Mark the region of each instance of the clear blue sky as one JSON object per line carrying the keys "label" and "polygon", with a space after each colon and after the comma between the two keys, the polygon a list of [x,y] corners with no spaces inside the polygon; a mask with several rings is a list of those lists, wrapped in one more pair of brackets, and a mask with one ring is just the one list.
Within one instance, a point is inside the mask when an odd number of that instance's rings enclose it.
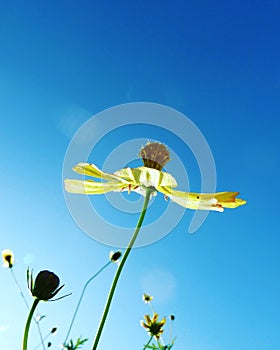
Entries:
{"label": "clear blue sky", "polygon": [[[60,331],[53,340],[53,349],[63,340],[84,282],[106,262],[110,247],[100,244],[83,233],[73,221],[64,201],[62,182],[62,168],[66,149],[75,131],[93,115],[115,105],[131,102],[153,102],[169,106],[187,115],[201,131],[207,140],[215,157],[218,190],[238,190],[249,203],[244,207],[220,213],[211,213],[201,228],[192,236],[186,232],[194,212],[187,211],[181,222],[168,236],[154,244],[133,251],[121,278],[99,350],[140,349],[148,337],[138,322],[149,310],[141,299],[143,292],[154,294],[154,308],[163,316],[175,313],[174,333],[177,337],[175,350],[216,350],[279,349],[279,326],[280,322],[279,243],[279,109],[280,54],[279,43],[279,1],[237,1],[233,3],[222,1],[145,1],[91,1],[5,2],[0,5],[0,36],[1,196],[1,232],[0,249],[11,248],[16,256],[15,272],[28,298],[25,281],[25,271],[28,265],[37,272],[45,268],[56,272],[65,284],[63,293],[72,292],[72,296],[55,303],[44,303],[39,310],[48,317],[42,322],[43,332],[56,325]],[[27,313],[8,271],[0,269],[0,349],[19,350]],[[102,166],[112,147],[134,138],[150,138],[165,142],[176,152],[187,168],[191,190],[198,191],[200,187],[199,173],[188,149],[172,135],[140,126],[131,130],[121,129],[100,143],[90,160]],[[91,338],[84,349],[90,349],[103,306],[116,266],[110,266],[88,289],[72,333],[73,339],[81,335]],[[34,325],[29,349],[37,345],[37,333]],[[156,211],[166,204],[159,195]],[[110,209],[114,223],[118,220],[117,213]],[[179,179],[181,174],[172,174]]]}

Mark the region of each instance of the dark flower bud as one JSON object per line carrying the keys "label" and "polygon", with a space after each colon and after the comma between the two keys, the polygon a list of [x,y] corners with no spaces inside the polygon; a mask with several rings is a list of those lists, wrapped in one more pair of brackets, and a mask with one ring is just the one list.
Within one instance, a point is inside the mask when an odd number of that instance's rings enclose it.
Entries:
{"label": "dark flower bud", "polygon": [[110,260],[113,262],[117,262],[120,257],[121,257],[122,253],[119,251],[115,252],[111,251],[109,255]]}
{"label": "dark flower bud", "polygon": [[31,273],[28,269],[27,275],[28,285],[31,292],[33,296],[34,297],[40,300],[47,301],[51,299],[62,289],[64,285],[63,285],[59,287],[59,285],[60,281],[58,276],[52,272],[45,270],[41,271],[37,276],[34,283],[33,284],[33,280],[32,271]]}
{"label": "dark flower bud", "polygon": [[52,334],[56,333],[57,329],[57,327],[53,327],[50,332]]}

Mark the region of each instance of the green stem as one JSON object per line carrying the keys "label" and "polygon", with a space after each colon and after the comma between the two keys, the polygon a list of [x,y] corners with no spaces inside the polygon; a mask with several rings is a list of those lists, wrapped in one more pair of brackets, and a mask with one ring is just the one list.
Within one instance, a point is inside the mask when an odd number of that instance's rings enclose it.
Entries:
{"label": "green stem", "polygon": [[82,292],[75,310],[74,314],[72,318],[72,320],[67,333],[64,343],[66,346],[66,343],[73,325],[75,319],[79,308],[84,294],[87,287],[92,280],[96,277],[108,266],[113,262],[111,261],[107,262],[102,268],[89,279],[84,286]]}
{"label": "green stem", "polygon": [[[13,279],[23,300],[28,310],[29,310],[29,306],[27,301],[18,282],[13,270],[13,266],[12,268],[10,268],[10,269],[12,276]],[[34,322],[36,323],[39,335],[41,342],[41,344],[44,350],[45,350],[44,341],[41,330],[39,323],[36,319],[37,318],[33,317]]]}
{"label": "green stem", "polygon": [[23,350],[27,350],[27,347],[28,335],[31,321],[33,317],[34,312],[36,308],[40,301],[40,299],[36,298],[33,303],[31,308],[27,319],[24,333],[23,344]]}
{"label": "green stem", "polygon": [[151,342],[153,338],[153,336],[151,336],[149,340],[145,346],[144,346],[143,350],[145,350]]}
{"label": "green stem", "polygon": [[132,248],[136,240],[144,219],[150,198],[153,189],[147,188],[143,205],[141,213],[136,227],[134,233],[122,258],[119,266],[117,270],[110,289],[102,316],[97,333],[95,337],[93,345],[92,350],[96,350],[100,339],[101,334],[103,330],[110,307],[119,278],[125,263]]}

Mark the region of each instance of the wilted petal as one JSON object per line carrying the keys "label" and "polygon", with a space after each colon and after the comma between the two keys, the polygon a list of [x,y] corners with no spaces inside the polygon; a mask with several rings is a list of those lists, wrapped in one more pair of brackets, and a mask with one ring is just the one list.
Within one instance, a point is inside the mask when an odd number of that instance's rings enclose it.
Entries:
{"label": "wilted petal", "polygon": [[158,190],[168,196],[171,200],[180,205],[186,208],[197,210],[209,210],[223,212],[225,208],[235,208],[239,206],[244,205],[246,201],[235,197],[240,193],[236,192],[223,192],[211,194],[205,194],[176,191],[170,188],[166,187],[159,187]]}
{"label": "wilted petal", "polygon": [[219,204],[220,204],[225,208],[235,208],[242,205],[246,204],[246,201],[240,198],[236,198],[236,196],[240,193],[238,192],[220,192],[215,194],[215,198],[217,199]]}

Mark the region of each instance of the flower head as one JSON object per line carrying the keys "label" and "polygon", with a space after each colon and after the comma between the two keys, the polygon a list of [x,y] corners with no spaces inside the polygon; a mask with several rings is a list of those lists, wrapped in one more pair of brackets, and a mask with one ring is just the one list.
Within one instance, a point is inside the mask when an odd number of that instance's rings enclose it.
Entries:
{"label": "flower head", "polygon": [[8,249],[6,249],[2,251],[3,265],[3,267],[10,268],[12,268],[14,264],[14,255],[12,251]]}
{"label": "flower head", "polygon": [[148,304],[149,303],[153,300],[153,296],[152,296],[148,294],[144,293],[142,298],[144,302]]}
{"label": "flower head", "polygon": [[111,251],[109,255],[109,258],[112,262],[117,263],[122,254],[120,251],[114,252],[115,251]]}
{"label": "flower head", "polygon": [[140,150],[140,154],[144,162],[144,166],[136,168],[125,168],[117,171],[113,174],[105,173],[93,164],[84,163],[80,163],[72,168],[76,173],[90,176],[104,181],[65,179],[65,188],[67,192],[82,194],[103,194],[109,192],[133,191],[145,196],[147,188],[152,189],[155,196],[159,191],[174,202],[186,208],[197,210],[210,210],[222,212],[226,208],[235,208],[246,203],[244,199],[236,198],[239,192],[199,193],[195,193],[179,191],[174,189],[178,184],[172,175],[166,172],[162,171],[162,167],[169,161],[169,152],[163,144],[156,142],[150,142]]}
{"label": "flower head", "polygon": [[143,161],[145,167],[156,169],[160,171],[162,170],[162,169],[167,163],[170,159],[169,151],[168,150],[164,144],[157,142],[149,142],[143,147],[142,147],[139,154]]}
{"label": "flower head", "polygon": [[166,322],[166,318],[165,317],[160,321],[158,321],[158,316],[160,316],[156,313],[154,313],[153,316],[152,320],[149,315],[144,315],[145,321],[147,322],[142,321],[140,322],[142,327],[144,327],[150,335],[150,336],[154,336],[157,339],[159,339],[164,330],[163,331],[163,326],[164,326]]}
{"label": "flower head", "polygon": [[45,301],[47,301],[53,298],[64,286],[65,285],[59,286],[60,281],[58,276],[52,272],[46,270],[40,271],[36,278],[34,283],[33,281],[32,270],[31,272],[28,268],[27,274],[27,278],[28,286],[30,290],[32,295],[36,298]]}
{"label": "flower head", "polygon": [[52,333],[54,336],[57,331],[57,327],[53,327],[50,331],[51,335]]}

